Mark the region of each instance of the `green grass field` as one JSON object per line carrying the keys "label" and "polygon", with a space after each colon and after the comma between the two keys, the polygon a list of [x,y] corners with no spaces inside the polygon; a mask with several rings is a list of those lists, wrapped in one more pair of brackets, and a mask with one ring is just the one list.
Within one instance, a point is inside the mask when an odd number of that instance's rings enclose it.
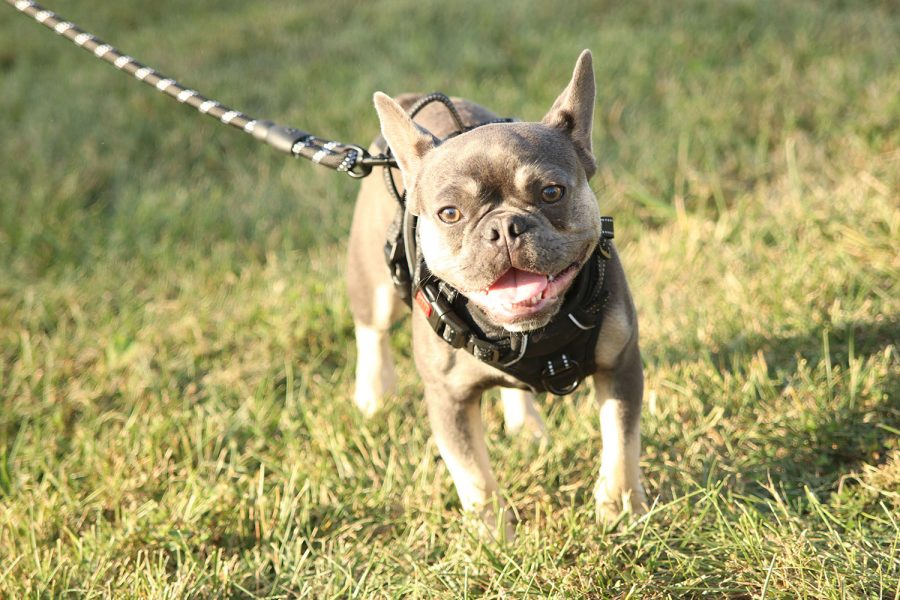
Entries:
{"label": "green grass field", "polygon": [[599,89],[594,140],[601,167],[593,183],[605,213],[616,217],[617,240],[639,307],[647,379],[642,465],[651,513],[608,531],[594,521],[591,491],[599,458],[599,422],[587,392],[541,401],[553,442],[541,448],[504,433],[495,394],[484,403],[494,468],[520,518],[519,539],[505,546],[485,541],[462,515],[450,478],[430,436],[403,326],[394,335],[401,375],[400,392],[375,419],[363,420],[352,404],[354,344],[341,273],[356,182],[308,163],[293,161],[148,89],[0,4],[0,598],[372,597],[511,598],[900,598],[900,10],[892,0],[615,2],[308,2],[47,0],[49,7],[150,65],[235,108],[341,140],[367,144],[377,131],[371,93],[439,90],[476,99],[507,115],[538,120],[567,81],[580,49],[593,49]]}

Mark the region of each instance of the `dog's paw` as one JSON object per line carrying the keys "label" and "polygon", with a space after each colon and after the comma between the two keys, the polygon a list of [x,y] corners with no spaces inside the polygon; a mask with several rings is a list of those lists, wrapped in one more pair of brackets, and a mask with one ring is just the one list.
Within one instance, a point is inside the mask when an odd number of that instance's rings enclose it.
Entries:
{"label": "dog's paw", "polygon": [[503,406],[504,424],[505,431],[510,435],[523,435],[535,442],[544,443],[550,441],[546,426],[534,402],[533,394],[520,390],[503,388],[501,392],[501,401]]}
{"label": "dog's paw", "polygon": [[381,398],[370,388],[357,386],[354,395],[354,402],[362,414],[366,417],[371,417],[379,410],[382,404]]}
{"label": "dog's paw", "polygon": [[513,422],[505,421],[505,430],[510,436],[518,435],[522,436],[536,443],[549,443],[550,437],[545,424],[539,415],[534,415],[528,414],[524,420]]}
{"label": "dog's paw", "polygon": [[512,509],[506,506],[489,505],[482,508],[466,512],[471,523],[480,538],[486,541],[490,540],[501,544],[514,542],[516,535],[516,528],[518,521]]}
{"label": "dog's paw", "polygon": [[384,398],[391,396],[396,391],[397,383],[393,368],[389,365],[376,369],[357,368],[354,402],[364,416],[371,417],[382,407]]}
{"label": "dog's paw", "polygon": [[607,526],[613,526],[624,517],[629,515],[636,516],[644,514],[647,509],[646,497],[640,484],[631,488],[626,488],[620,485],[610,485],[602,476],[597,482],[594,489],[595,511],[598,521]]}

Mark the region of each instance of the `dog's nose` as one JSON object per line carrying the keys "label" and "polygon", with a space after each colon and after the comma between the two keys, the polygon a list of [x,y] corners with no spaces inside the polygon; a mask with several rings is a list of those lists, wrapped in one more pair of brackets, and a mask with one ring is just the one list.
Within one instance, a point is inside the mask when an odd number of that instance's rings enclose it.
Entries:
{"label": "dog's nose", "polygon": [[508,218],[506,225],[506,229],[510,239],[515,239],[530,229],[532,224],[526,217],[518,215]]}
{"label": "dog's nose", "polygon": [[512,215],[495,219],[486,229],[484,233],[484,238],[491,243],[497,243],[505,238],[507,243],[511,243],[523,234],[532,228],[532,224],[527,217],[520,215]]}

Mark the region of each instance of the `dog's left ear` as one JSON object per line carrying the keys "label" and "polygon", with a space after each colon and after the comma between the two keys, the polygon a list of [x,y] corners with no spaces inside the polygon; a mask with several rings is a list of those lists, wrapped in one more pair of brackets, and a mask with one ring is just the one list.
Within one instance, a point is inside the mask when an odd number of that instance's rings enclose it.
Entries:
{"label": "dog's left ear", "polygon": [[596,170],[596,165],[592,149],[592,127],[595,97],[595,82],[592,63],[592,56],[590,50],[584,50],[578,58],[571,81],[556,100],[547,115],[543,118],[542,123],[565,131],[571,138],[582,162],[588,179],[592,177]]}

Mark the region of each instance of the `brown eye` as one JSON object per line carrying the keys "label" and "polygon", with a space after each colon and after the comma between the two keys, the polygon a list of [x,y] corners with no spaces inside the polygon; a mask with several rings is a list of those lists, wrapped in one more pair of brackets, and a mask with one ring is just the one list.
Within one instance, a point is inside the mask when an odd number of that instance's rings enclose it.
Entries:
{"label": "brown eye", "polygon": [[447,206],[439,210],[438,215],[441,220],[446,223],[451,224],[458,222],[462,216],[460,211],[455,207],[451,206]]}
{"label": "brown eye", "polygon": [[565,188],[558,185],[551,185],[544,187],[541,191],[541,196],[543,201],[549,203],[554,203],[562,199],[565,193]]}

